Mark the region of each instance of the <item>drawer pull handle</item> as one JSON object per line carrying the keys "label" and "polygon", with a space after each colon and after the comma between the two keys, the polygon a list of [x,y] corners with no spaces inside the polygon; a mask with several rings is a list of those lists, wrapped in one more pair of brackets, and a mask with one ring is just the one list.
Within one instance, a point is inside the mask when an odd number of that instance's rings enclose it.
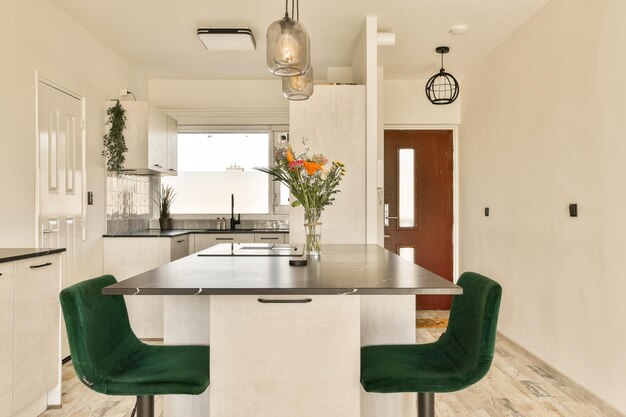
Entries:
{"label": "drawer pull handle", "polygon": [[159,168],[163,168],[163,166],[159,164],[154,164],[154,166]]}
{"label": "drawer pull handle", "polygon": [[219,238],[219,237],[215,239],[217,240],[232,240],[235,238],[231,237],[225,238],[227,237]]}
{"label": "drawer pull handle", "polygon": [[44,267],[52,265],[51,261],[46,263],[38,265],[31,265],[30,267],[31,269],[35,269]]}
{"label": "drawer pull handle", "polygon": [[185,240],[177,240],[177,243],[181,243],[185,242]]}
{"label": "drawer pull handle", "polygon": [[261,237],[260,240],[278,240],[278,237]]}
{"label": "drawer pull handle", "polygon": [[272,299],[258,298],[258,302],[270,304],[271,303],[308,303],[312,302],[312,298],[298,299]]}

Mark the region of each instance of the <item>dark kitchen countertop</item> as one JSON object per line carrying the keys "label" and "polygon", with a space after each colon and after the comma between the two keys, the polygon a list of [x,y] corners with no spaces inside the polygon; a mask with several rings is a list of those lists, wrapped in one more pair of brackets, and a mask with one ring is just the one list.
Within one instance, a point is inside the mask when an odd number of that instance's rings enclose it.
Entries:
{"label": "dark kitchen countertop", "polygon": [[106,234],[102,237],[113,237],[117,238],[122,237],[155,237],[168,238],[177,237],[189,234],[228,234],[245,233],[252,234],[275,233],[289,233],[289,229],[236,229],[232,230],[202,229],[192,229],[163,231],[156,229],[147,229],[149,230],[138,231],[116,234]]}
{"label": "dark kitchen countertop", "polygon": [[409,261],[405,260],[377,245],[344,245],[324,244],[320,259],[310,259],[306,267],[289,266],[288,257],[274,256],[201,256],[194,254],[114,284],[103,289],[104,295],[286,295],[318,295],[433,294],[462,294],[462,288]]}
{"label": "dark kitchen countertop", "polygon": [[0,263],[11,262],[13,261],[48,255],[63,252],[67,249],[63,248],[0,248]]}

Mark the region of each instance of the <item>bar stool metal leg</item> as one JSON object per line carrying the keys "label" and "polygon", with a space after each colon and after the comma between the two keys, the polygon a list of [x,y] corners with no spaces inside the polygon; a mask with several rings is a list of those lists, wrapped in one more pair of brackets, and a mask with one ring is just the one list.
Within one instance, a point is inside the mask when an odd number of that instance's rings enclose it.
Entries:
{"label": "bar stool metal leg", "polygon": [[418,409],[418,417],[435,417],[435,404],[434,393],[418,393],[417,407]]}
{"label": "bar stool metal leg", "polygon": [[138,400],[137,405],[137,417],[154,417],[154,396],[138,396],[137,399]]}

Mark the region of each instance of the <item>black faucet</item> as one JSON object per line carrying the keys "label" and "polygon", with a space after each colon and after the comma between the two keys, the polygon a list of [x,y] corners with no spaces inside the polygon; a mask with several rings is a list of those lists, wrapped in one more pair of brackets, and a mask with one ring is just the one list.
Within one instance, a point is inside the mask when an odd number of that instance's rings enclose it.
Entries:
{"label": "black faucet", "polygon": [[240,214],[239,212],[237,220],[235,220],[234,215],[234,194],[231,194],[231,209],[230,228],[232,230],[234,230],[236,225],[240,224],[241,222],[240,218]]}

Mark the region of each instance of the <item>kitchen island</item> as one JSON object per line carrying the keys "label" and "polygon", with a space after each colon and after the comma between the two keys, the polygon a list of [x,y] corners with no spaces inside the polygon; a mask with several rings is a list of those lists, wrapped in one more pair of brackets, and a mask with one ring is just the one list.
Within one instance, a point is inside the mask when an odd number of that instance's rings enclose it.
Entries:
{"label": "kitchen island", "polygon": [[166,417],[191,416],[302,416],[347,417],[384,416],[415,416],[415,394],[385,395],[366,393],[360,387],[360,346],[391,343],[415,343],[415,294],[462,294],[460,287],[376,245],[324,245],[322,256],[303,267],[289,266],[288,258],[279,256],[199,256],[195,254],[120,282],[104,289],[103,294],[144,295],[165,295],[165,344],[211,344],[211,385],[200,397],[174,397],[166,399]]}

